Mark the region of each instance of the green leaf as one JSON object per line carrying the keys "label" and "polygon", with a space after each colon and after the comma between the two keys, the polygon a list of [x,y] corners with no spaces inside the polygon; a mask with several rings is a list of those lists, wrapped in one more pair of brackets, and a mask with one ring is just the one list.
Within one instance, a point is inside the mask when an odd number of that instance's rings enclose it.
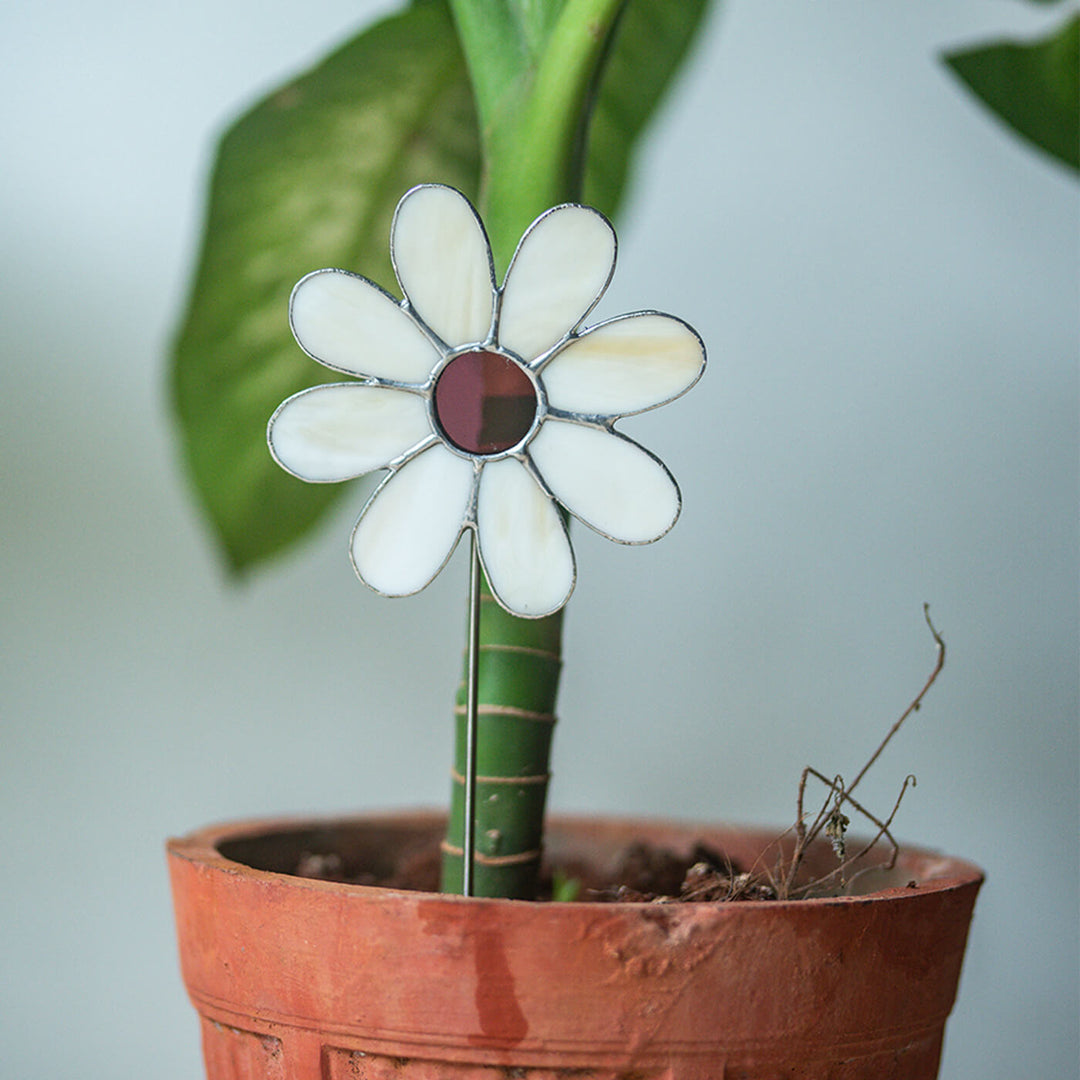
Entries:
{"label": "green leaf", "polygon": [[1059,31],[1042,40],[1030,43],[1004,42],[948,53],[943,58],[960,79],[1002,120],[1023,137],[1075,170],[1080,169],[1080,15],[1068,20]]}
{"label": "green leaf", "polygon": [[613,46],[601,81],[588,136],[584,193],[584,200],[610,216],[616,215],[637,141],[671,85],[709,8],[709,0],[682,0],[678,4],[656,0],[629,0],[616,30]]}
{"label": "green leaf", "polygon": [[582,891],[582,884],[580,879],[568,876],[566,872],[560,868],[556,867],[553,872],[552,889],[552,901],[557,902],[573,902],[580,899]]}
{"label": "green leaf", "polygon": [[174,347],[172,389],[189,474],[232,570],[240,571],[304,535],[351,485],[309,485],[288,475],[270,458],[264,433],[271,413],[288,395],[316,383],[343,379],[307,358],[292,339],[287,320],[288,300],[293,284],[308,271],[331,265],[357,271],[388,287],[394,280],[388,256],[389,227],[397,200],[415,182],[449,182],[475,199],[480,167],[476,119],[464,66],[445,2],[420,2],[355,37],[318,66],[262,100],[222,137],[213,173],[205,232],[189,305]]}

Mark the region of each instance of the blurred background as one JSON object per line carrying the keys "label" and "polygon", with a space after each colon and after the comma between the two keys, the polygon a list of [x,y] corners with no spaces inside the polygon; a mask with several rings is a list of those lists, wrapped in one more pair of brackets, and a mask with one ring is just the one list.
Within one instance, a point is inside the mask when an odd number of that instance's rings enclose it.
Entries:
{"label": "blurred background", "polygon": [[[935,653],[921,610],[926,600],[950,650],[943,679],[865,784],[863,798],[886,814],[907,772],[919,777],[897,820],[900,838],[968,857],[986,869],[957,1006],[947,1032],[943,1080],[1075,1076],[1078,1020],[1077,439],[1077,183],[1070,173],[1005,132],[936,59],[941,48],[1048,31],[1065,12],[1012,1],[731,0],[716,12],[646,145],[620,224],[620,264],[599,316],[650,306],[683,315],[710,347],[710,370],[691,396],[622,426],[665,459],[684,489],[684,516],[656,547],[623,548],[576,529],[579,585],[569,610],[552,802],[554,809],[789,824],[803,765],[852,776],[928,675]],[[466,551],[418,598],[384,601],[355,582],[345,551],[359,495],[309,544],[238,584],[227,581],[182,477],[166,392],[166,353],[189,283],[214,137],[237,112],[393,4],[347,0],[193,0],[183,5],[47,0],[0,13],[0,230],[0,478],[4,515],[0,557],[0,866],[0,1063],[9,1078],[125,1078],[193,1080],[201,1074],[196,1018],[179,983],[163,847],[165,837],[228,817],[444,804],[449,787],[450,706],[463,640]]]}

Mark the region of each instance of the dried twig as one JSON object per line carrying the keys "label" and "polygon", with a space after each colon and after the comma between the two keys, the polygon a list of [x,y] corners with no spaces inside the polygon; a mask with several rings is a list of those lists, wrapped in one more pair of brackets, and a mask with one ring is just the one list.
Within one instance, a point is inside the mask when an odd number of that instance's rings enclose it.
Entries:
{"label": "dried twig", "polygon": [[[859,876],[872,870],[889,870],[894,868],[899,851],[899,845],[890,830],[903,798],[909,786],[916,786],[915,776],[909,774],[905,779],[890,815],[883,821],[879,821],[873,814],[850,797],[849,793],[844,791],[836,792],[837,807],[844,801],[877,827],[878,832],[853,855],[839,854],[840,863],[830,871],[797,888],[791,888],[787,895],[792,898],[803,896],[819,889],[827,883],[838,878],[842,886],[848,886]],[[865,857],[879,842],[883,837],[887,839],[891,848],[888,860],[876,866],[864,867],[848,880],[845,872]]]}
{"label": "dried twig", "polygon": [[946,651],[945,642],[930,619],[929,604],[924,603],[924,617],[935,642],[937,653],[935,665],[923,687],[904,712],[895,723],[849,787],[849,792],[855,788],[874,764],[885,748],[911,714],[919,710],[925,696],[937,679],[945,664]]}
{"label": "dried twig", "polygon": [[[915,785],[915,776],[906,777],[892,811],[883,823],[852,797],[852,793],[908,718],[921,707],[924,698],[937,679],[945,664],[945,642],[930,619],[929,605],[924,604],[924,616],[936,646],[936,661],[923,687],[892,726],[850,785],[846,785],[839,774],[831,780],[813,767],[805,768],[800,777],[797,796],[797,814],[794,826],[777,839],[775,847],[793,830],[796,837],[790,856],[781,856],[775,871],[767,874],[780,897],[804,895],[837,878],[844,882],[847,869],[865,856],[884,837],[891,846],[890,858],[879,869],[892,869],[900,848],[889,830],[908,787]],[[840,862],[833,870],[801,886],[795,884],[810,846],[823,832],[832,844]],[[855,856],[847,857],[845,835],[850,822],[844,811],[845,804],[877,827],[877,833]],[[826,796],[811,825],[807,826],[805,803],[807,781],[812,776],[826,786]]]}

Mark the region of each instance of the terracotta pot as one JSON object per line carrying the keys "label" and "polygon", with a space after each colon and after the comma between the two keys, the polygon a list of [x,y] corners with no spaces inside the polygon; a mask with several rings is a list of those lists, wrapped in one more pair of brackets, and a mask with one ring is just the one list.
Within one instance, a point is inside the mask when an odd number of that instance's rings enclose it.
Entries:
{"label": "terracotta pot", "polygon": [[[865,896],[786,902],[751,901],[727,904],[551,903],[474,899],[309,880],[287,875],[299,851],[340,852],[346,861],[380,868],[389,852],[431,842],[443,833],[440,816],[414,813],[346,820],[249,822],[205,829],[168,845],[184,981],[200,1015],[208,1080],[801,1080],[927,1080],[936,1076],[945,1020],[954,1002],[971,912],[983,875],[968,862],[907,849],[887,885]],[[548,828],[551,857],[603,861],[637,837],[687,850],[699,839],[750,862],[773,835],[727,828],[555,818]]]}

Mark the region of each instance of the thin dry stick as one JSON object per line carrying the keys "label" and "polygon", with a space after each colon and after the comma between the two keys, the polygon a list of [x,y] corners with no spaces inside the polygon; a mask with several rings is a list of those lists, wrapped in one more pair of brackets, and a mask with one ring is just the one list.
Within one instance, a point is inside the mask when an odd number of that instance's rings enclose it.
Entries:
{"label": "thin dry stick", "polygon": [[[915,777],[909,774],[905,779],[890,815],[883,821],[878,820],[872,813],[849,796],[848,792],[837,791],[837,805],[847,802],[859,813],[876,826],[878,831],[857,853],[846,858],[833,870],[790,892],[794,896],[803,895],[839,876],[842,883],[846,883],[844,876],[845,871],[860,860],[872,850],[883,837],[887,838],[891,846],[890,858],[885,862],[877,866],[863,868],[859,874],[873,870],[889,870],[894,868],[899,851],[899,845],[890,830],[903,798],[908,788],[916,785]],[[815,776],[827,783],[824,777],[815,772]]]}
{"label": "thin dry stick", "polygon": [[[747,873],[743,875],[747,886],[765,878],[779,899],[803,895],[844,872],[864,856],[884,837],[889,841],[892,849],[888,861],[877,867],[868,867],[857,872],[851,880],[872,869],[892,869],[900,848],[890,830],[907,788],[916,784],[915,776],[906,776],[891,813],[884,823],[853,798],[851,794],[911,714],[919,710],[923,700],[943,669],[945,661],[945,642],[930,620],[929,604],[924,604],[924,615],[936,645],[937,652],[935,664],[923,687],[890,729],[850,786],[845,786],[842,776],[838,774],[831,780],[811,766],[801,772],[797,795],[797,815],[794,824],[780,834],[762,850]],[[830,872],[796,888],[794,883],[810,846],[831,823],[834,827],[840,848],[841,863]],[[849,823],[841,811],[845,803],[877,827],[878,831],[855,855],[848,857],[843,852],[843,835]],[[812,776],[826,786],[826,795],[812,823],[808,828],[805,807],[807,781]],[[796,840],[789,856],[783,854],[784,839],[793,832]],[[770,852],[775,850],[777,854],[775,866],[771,868],[765,864]]]}
{"label": "thin dry stick", "polygon": [[935,682],[944,666],[946,650],[944,641],[930,619],[929,605],[924,603],[924,616],[937,647],[937,656],[935,665],[922,689],[892,727],[876,750],[847,789],[849,793],[854,790],[910,715],[920,709],[924,697]]}
{"label": "thin dry stick", "polygon": [[[786,873],[782,874],[783,882],[780,892],[785,896],[790,893],[809,844],[814,840],[830,817],[829,807],[836,793],[844,790],[843,777],[837,773],[832,782],[812,767],[806,766],[801,773],[797,797],[796,840],[795,847],[789,860]],[[808,830],[806,826],[805,801],[806,783],[810,774],[822,781],[827,787],[825,798],[812,826]]]}
{"label": "thin dry stick", "polygon": [[[845,801],[880,829],[874,840],[854,858],[862,858],[885,834],[894,848],[889,867],[894,865],[898,846],[888,830],[910,781],[914,784],[914,776],[906,779],[894,809],[884,826],[871,814],[852,798],[851,794],[877,760],[908,718],[920,708],[923,700],[943,669],[946,655],[945,642],[931,620],[928,604],[924,604],[924,616],[936,645],[936,662],[922,688],[887,733],[851,784],[845,787],[842,777],[837,775],[831,782],[817,770],[807,767],[801,774],[797,798],[796,843],[783,878],[783,893],[790,893],[809,846],[840,810]],[[812,825],[807,829],[805,810],[805,794],[807,778],[811,775],[823,782],[828,788],[825,800]],[[854,860],[848,860],[822,880],[827,880]]]}
{"label": "thin dry stick", "polygon": [[888,830],[891,826],[906,792],[909,787],[917,786],[915,775],[909,774],[905,779],[893,808],[883,827],[879,832],[851,861],[856,861],[868,853],[883,835],[887,836],[892,846],[889,861],[878,866],[870,866],[862,868],[853,874],[847,885],[849,885],[864,874],[875,870],[888,871],[895,867],[899,853],[899,845]]}

